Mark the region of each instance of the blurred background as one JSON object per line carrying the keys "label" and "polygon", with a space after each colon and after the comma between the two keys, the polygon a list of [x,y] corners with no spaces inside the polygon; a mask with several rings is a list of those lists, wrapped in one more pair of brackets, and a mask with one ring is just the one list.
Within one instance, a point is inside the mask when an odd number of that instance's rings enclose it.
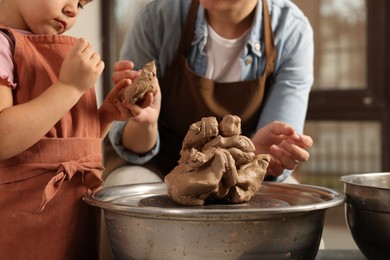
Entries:
{"label": "blurred background", "polygon": [[385,171],[389,170],[389,142],[386,134],[389,130],[389,117],[386,104],[389,94],[386,88],[388,77],[386,72],[387,62],[384,58],[389,51],[386,37],[385,24],[390,22],[384,19],[387,7],[385,1],[345,0],[319,0],[315,1],[293,0],[301,8],[308,17],[313,27],[315,38],[315,81],[310,99],[305,132],[313,137],[315,144],[311,150],[311,158],[308,163],[301,164],[295,175],[302,182],[322,185],[338,189],[343,188],[337,177],[347,174]]}

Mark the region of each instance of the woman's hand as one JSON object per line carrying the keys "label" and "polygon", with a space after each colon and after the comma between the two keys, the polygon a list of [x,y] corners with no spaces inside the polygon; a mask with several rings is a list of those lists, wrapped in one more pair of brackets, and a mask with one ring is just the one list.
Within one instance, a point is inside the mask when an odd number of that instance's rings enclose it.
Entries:
{"label": "woman's hand", "polygon": [[144,98],[135,104],[129,104],[124,101],[119,101],[119,95],[121,90],[129,85],[140,75],[141,71],[133,71],[134,64],[130,61],[119,61],[114,66],[115,71],[112,76],[115,86],[108,94],[99,110],[99,114],[101,123],[101,130],[102,136],[105,136],[112,121],[125,121],[130,119],[135,123],[145,126],[150,125],[157,125],[157,122],[161,105],[161,93],[157,78],[155,78],[156,92],[146,94]]}
{"label": "woman's hand", "polygon": [[258,130],[254,137],[252,139],[256,149],[256,153],[265,153],[271,155],[271,160],[268,167],[267,174],[274,176],[278,176],[282,174],[284,169],[293,170],[295,169],[299,162],[303,162],[309,160],[309,152],[306,150],[311,147],[313,143],[313,141],[311,137],[307,135],[295,133],[295,129],[286,123],[275,121]]}
{"label": "woman's hand", "polygon": [[133,82],[129,79],[121,79],[116,85],[110,92],[107,96],[102,105],[101,110],[104,106],[104,109],[111,119],[111,120],[124,121],[130,119],[140,123],[145,123],[149,124],[157,122],[160,110],[161,102],[161,94],[159,85],[157,79],[155,84],[156,88],[156,92],[146,94],[144,98],[135,104],[130,104],[123,101],[121,102],[118,97],[121,90],[131,84]]}

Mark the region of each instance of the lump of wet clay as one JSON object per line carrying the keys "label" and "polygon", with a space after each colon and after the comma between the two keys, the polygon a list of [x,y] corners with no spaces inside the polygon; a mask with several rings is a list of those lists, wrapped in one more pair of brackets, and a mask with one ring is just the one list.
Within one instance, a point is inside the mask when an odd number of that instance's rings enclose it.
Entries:
{"label": "lump of wet clay", "polygon": [[147,93],[155,93],[157,89],[155,80],[156,76],[156,66],[154,60],[148,63],[143,66],[141,74],[135,79],[133,83],[126,87],[122,89],[119,95],[119,99],[129,104],[135,104],[139,100],[143,99]]}
{"label": "lump of wet clay", "polygon": [[219,124],[215,117],[206,117],[191,125],[183,141],[178,164],[164,179],[168,189],[168,194],[171,199],[177,203],[183,205],[203,205],[210,202],[217,203],[239,203],[248,202],[255,194],[259,189],[264,178],[270,159],[269,154],[255,154],[255,148],[251,140],[245,136],[241,135],[241,120],[238,116],[232,115],[226,115]]}

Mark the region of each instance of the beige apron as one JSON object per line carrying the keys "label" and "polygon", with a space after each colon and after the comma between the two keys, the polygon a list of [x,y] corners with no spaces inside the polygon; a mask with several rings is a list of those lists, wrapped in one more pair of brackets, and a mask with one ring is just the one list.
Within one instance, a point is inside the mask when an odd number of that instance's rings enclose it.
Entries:
{"label": "beige apron", "polygon": [[[82,198],[85,193],[95,189],[101,185],[101,172],[103,168],[102,164],[100,131],[95,92],[92,87],[80,100],[41,140],[25,151],[5,161],[0,161],[0,259],[98,259],[98,253],[98,214],[98,210],[83,202]],[[5,27],[0,27],[15,38],[14,60],[18,86],[14,93],[14,105],[25,103],[38,96],[54,82],[58,80],[59,71],[63,61],[73,45],[75,39],[69,36],[47,35],[24,35]]]}
{"label": "beige apron", "polygon": [[161,139],[161,150],[159,154],[149,165],[157,165],[163,176],[168,174],[177,164],[180,154],[181,145],[190,125],[205,116],[216,116],[219,122],[225,114],[233,114],[241,117],[243,134],[249,136],[256,128],[266,90],[266,79],[270,77],[274,71],[275,51],[271,21],[266,1],[263,0],[263,12],[266,64],[264,72],[259,79],[241,82],[219,83],[196,74],[189,66],[186,57],[190,50],[199,4],[199,0],[193,0],[187,18],[181,39],[178,51],[164,77],[159,80],[163,97],[161,111],[159,119],[159,128]]}

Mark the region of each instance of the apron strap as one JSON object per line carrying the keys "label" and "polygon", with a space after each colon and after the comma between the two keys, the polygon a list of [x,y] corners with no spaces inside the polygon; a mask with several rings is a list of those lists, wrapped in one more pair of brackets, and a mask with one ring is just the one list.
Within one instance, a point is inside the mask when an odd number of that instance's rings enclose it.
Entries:
{"label": "apron strap", "polygon": [[267,71],[267,79],[274,71],[275,65],[276,51],[274,41],[274,35],[272,29],[271,23],[271,19],[268,8],[267,1],[268,0],[263,0],[263,15],[264,37],[265,44],[266,62],[266,66],[265,70]]}
{"label": "apron strap", "polygon": [[103,181],[99,176],[101,171],[104,169],[100,163],[96,162],[83,162],[80,160],[76,161],[72,161],[61,163],[58,167],[57,174],[49,181],[44,190],[42,197],[42,202],[39,210],[42,212],[48,202],[53,199],[60,189],[62,185],[65,180],[69,181],[73,178],[76,173],[82,173],[82,180],[87,189],[88,192],[95,190],[102,185]]}
{"label": "apron strap", "polygon": [[199,7],[199,0],[192,0],[192,2],[190,8],[188,12],[186,21],[183,30],[179,46],[178,52],[186,57],[187,57],[188,54],[191,47],[192,42],[195,29],[196,20],[197,16],[197,12]]}

